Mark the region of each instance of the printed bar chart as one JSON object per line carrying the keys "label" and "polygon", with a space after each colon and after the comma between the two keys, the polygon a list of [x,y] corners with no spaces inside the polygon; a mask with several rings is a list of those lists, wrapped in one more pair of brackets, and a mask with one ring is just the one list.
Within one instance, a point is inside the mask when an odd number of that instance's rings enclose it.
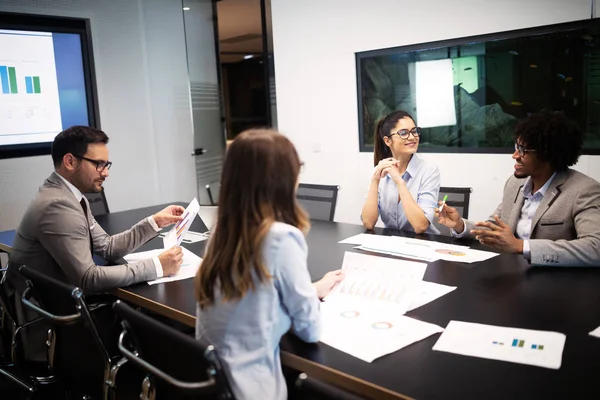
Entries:
{"label": "printed bar chart", "polygon": [[8,70],[6,66],[0,66],[0,83],[1,89],[3,94],[10,94],[10,89],[8,75]]}
{"label": "printed bar chart", "polygon": [[11,94],[17,94],[18,92],[17,80],[16,75],[16,71],[14,67],[8,67],[8,73],[9,77],[10,87]]}
{"label": "printed bar chart", "polygon": [[0,66],[0,81],[2,88],[2,94],[17,94],[18,92],[16,73],[15,67]]}
{"label": "printed bar chart", "polygon": [[25,79],[26,93],[29,94],[37,94],[41,93],[40,80],[38,76],[26,76]]}

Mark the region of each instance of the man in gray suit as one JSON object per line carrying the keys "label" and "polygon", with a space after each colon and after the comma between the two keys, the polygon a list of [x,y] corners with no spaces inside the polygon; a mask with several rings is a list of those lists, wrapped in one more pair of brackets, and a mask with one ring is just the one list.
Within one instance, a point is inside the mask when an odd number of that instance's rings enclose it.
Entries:
{"label": "man in gray suit", "polygon": [[[108,177],[112,162],[108,161],[107,134],[91,127],[75,126],[65,130],[57,135],[52,145],[52,157],[55,170],[40,188],[27,210],[17,230],[9,262],[5,285],[5,289],[15,307],[20,323],[38,317],[22,307],[20,299],[26,287],[25,282],[18,272],[19,266],[24,265],[57,279],[79,287],[87,294],[98,293],[176,273],[181,266],[183,255],[181,247],[175,247],[163,252],[155,258],[133,262],[128,264],[103,266],[96,265],[92,257],[94,251],[107,260],[116,260],[131,252],[157,235],[160,229],[181,220],[185,208],[178,206],[171,206],[143,220],[125,232],[110,236],[102,229],[91,214],[89,204],[83,193],[101,192],[104,180]],[[39,349],[32,352],[30,346],[26,346],[26,354],[39,354]]]}
{"label": "man in gray suit", "polygon": [[585,175],[569,168],[578,161],[583,142],[583,132],[573,123],[564,117],[563,113],[543,111],[529,116],[520,122],[515,129],[515,151],[511,157],[516,161],[514,176],[509,178],[505,184],[502,201],[490,221],[473,223],[461,218],[456,209],[446,205],[436,212],[439,222],[449,227],[454,237],[473,237],[496,251],[522,254],[534,266],[600,266],[600,183]]}

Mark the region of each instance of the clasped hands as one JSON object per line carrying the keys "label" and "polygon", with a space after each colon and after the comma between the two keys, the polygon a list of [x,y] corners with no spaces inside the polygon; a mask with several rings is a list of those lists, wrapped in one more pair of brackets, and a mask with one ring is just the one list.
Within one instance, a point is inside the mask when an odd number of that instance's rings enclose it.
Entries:
{"label": "clasped hands", "polygon": [[[472,229],[470,232],[479,242],[501,252],[514,253],[523,253],[523,240],[517,239],[508,225],[496,215],[494,215],[494,222],[490,221],[480,222],[475,223],[476,229]],[[464,223],[456,208],[446,205],[445,204],[441,211],[437,208],[434,209],[435,215],[440,223],[460,233],[465,229]],[[441,205],[441,200],[437,205]]]}
{"label": "clasped hands", "polygon": [[391,157],[380,160],[380,161],[376,167],[371,180],[378,181],[384,177],[389,174],[392,178],[396,184],[405,184],[405,183],[398,169],[399,161]]}

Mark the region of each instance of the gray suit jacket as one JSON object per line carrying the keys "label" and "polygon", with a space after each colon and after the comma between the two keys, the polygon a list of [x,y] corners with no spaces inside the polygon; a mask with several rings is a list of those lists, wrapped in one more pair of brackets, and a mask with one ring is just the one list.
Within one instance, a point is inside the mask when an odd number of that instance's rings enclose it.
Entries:
{"label": "gray suit jacket", "polygon": [[[600,183],[589,177],[572,169],[568,169],[557,173],[542,200],[532,220],[530,243],[531,264],[539,266],[600,266]],[[502,202],[494,212],[515,232],[524,202],[523,191],[525,180],[513,177],[508,179],[505,185]],[[474,228],[474,224],[468,220],[465,228],[468,232]]]}
{"label": "gray suit jacket", "polygon": [[[110,237],[91,216],[89,204],[84,196],[88,212],[85,216],[81,206],[70,189],[57,174],[53,173],[43,184],[30,204],[17,230],[9,262],[5,285],[5,289],[15,307],[19,322],[30,321],[38,316],[23,307],[20,299],[26,287],[25,281],[18,272],[19,266],[24,265],[57,279],[79,287],[86,293],[96,293],[156,278],[156,271],[152,258],[123,265],[97,266],[92,258],[91,243],[93,243],[93,250],[107,260],[116,260],[131,252],[158,234],[146,219],[124,232]],[[33,353],[39,355],[39,349]]]}

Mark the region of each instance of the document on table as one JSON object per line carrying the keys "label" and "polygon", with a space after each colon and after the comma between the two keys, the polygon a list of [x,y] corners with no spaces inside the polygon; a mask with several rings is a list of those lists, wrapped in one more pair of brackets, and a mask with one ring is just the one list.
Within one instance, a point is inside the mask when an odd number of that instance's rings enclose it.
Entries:
{"label": "document on table", "polygon": [[200,208],[199,203],[195,197],[188,206],[182,216],[182,220],[181,220],[165,235],[163,239],[164,249],[168,249],[174,246],[179,246],[184,238],[184,234],[188,231],[194,219],[198,213]]}
{"label": "document on table", "polygon": [[[186,248],[182,247],[183,255],[183,261],[180,269],[176,274],[160,278],[147,282],[149,285],[187,279],[195,276],[202,260],[202,259],[194,254]],[[151,258],[160,254],[165,250],[162,249],[153,250],[129,254],[124,257],[126,261],[131,262]]]}
{"label": "document on table", "polygon": [[331,292],[325,299],[326,302],[340,302],[357,301],[380,307],[390,307],[400,315],[404,314],[408,309],[425,272],[427,265],[422,263],[372,256],[358,253],[346,252],[344,258],[342,268],[345,273],[345,278]]}
{"label": "document on table", "polygon": [[[208,233],[202,233],[190,231],[186,231],[188,232],[185,232],[182,238],[181,242],[186,243],[194,243],[202,241],[207,240],[209,237]],[[158,237],[166,237],[167,233],[162,233],[158,235],[160,236]]]}
{"label": "document on table", "polygon": [[449,261],[470,263],[484,261],[498,255],[497,253],[471,249],[469,247],[419,239],[408,238],[397,236],[371,235],[366,235],[358,239],[348,238],[354,241],[362,241],[362,244],[357,248],[362,250],[387,254],[431,262],[436,261],[441,259]]}
{"label": "document on table", "polygon": [[377,235],[370,234],[360,233],[362,234],[355,235],[353,236],[340,241],[338,243],[342,244],[346,244],[361,245],[366,241],[370,239],[368,238],[372,236],[376,236]]}
{"label": "document on table", "polygon": [[594,330],[590,332],[589,331],[589,335],[594,336],[600,338],[600,327],[599,327]]}
{"label": "document on table", "polygon": [[444,330],[441,327],[404,316],[399,312],[385,311],[372,305],[357,301],[343,303],[335,302],[325,302],[320,305],[320,316],[322,325],[321,342],[367,362],[371,362],[379,357],[392,353]]}
{"label": "document on table", "polygon": [[496,326],[456,321],[450,321],[444,332],[433,347],[433,350],[489,359],[505,361],[554,369],[559,369],[562,361],[562,355],[567,335],[555,332],[531,330]]}
{"label": "document on table", "polygon": [[411,311],[435,300],[455,290],[457,286],[449,286],[426,281],[421,281],[418,285],[416,290],[413,294],[412,299],[407,311]]}

